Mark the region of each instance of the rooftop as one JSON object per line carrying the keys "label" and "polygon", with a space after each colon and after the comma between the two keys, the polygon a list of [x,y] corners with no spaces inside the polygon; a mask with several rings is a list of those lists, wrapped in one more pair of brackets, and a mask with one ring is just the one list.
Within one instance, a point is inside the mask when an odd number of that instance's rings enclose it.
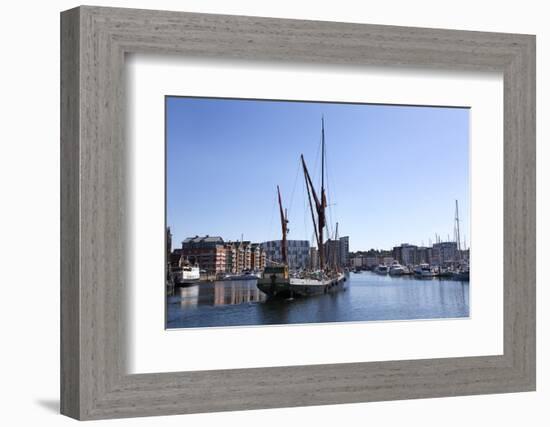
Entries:
{"label": "rooftop", "polygon": [[189,243],[218,243],[223,244],[224,242],[221,236],[208,236],[210,235],[202,236],[198,236],[198,235],[194,237],[190,237],[186,238],[183,242],[184,244]]}

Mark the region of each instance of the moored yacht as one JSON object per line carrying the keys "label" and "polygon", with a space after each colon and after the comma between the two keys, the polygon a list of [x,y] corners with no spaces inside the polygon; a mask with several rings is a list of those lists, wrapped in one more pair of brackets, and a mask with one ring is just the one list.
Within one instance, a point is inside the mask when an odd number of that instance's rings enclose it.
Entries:
{"label": "moored yacht", "polygon": [[465,265],[461,265],[454,273],[453,279],[455,280],[462,281],[469,281],[470,271],[469,266],[470,265],[466,264]]}
{"label": "moored yacht", "polygon": [[431,278],[435,276],[435,273],[427,263],[423,263],[414,268],[414,272],[415,276],[423,278]]}
{"label": "moored yacht", "polygon": [[190,286],[195,284],[199,282],[200,278],[200,271],[198,266],[184,265],[182,267],[178,267],[172,268],[170,274],[171,274],[174,285],[179,287]]}
{"label": "moored yacht", "polygon": [[405,274],[405,272],[406,272],[404,267],[396,261],[394,261],[390,267],[389,270],[389,274],[393,276],[399,276]]}
{"label": "moored yacht", "polygon": [[379,264],[374,270],[375,273],[380,275],[384,275],[388,274],[389,269],[388,266],[387,266],[383,264]]}

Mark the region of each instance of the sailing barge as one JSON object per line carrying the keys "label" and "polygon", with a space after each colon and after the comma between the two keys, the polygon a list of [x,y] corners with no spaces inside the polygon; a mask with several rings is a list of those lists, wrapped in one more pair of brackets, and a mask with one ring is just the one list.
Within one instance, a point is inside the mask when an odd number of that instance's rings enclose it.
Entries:
{"label": "sailing barge", "polygon": [[325,261],[323,238],[323,233],[326,226],[326,219],[325,212],[327,205],[324,183],[325,155],[325,143],[324,120],[322,120],[321,139],[321,179],[320,198],[318,196],[307,168],[303,155],[301,155],[301,159],[307,191],[311,216],[315,232],[315,236],[318,249],[319,265],[319,270],[313,271],[305,271],[293,274],[289,271],[287,242],[288,224],[287,212],[283,209],[279,185],[277,189],[282,233],[282,263],[274,266],[267,266],[258,280],[257,287],[268,296],[285,298],[302,297],[325,294],[343,289],[347,276],[339,269],[338,265],[329,266]]}

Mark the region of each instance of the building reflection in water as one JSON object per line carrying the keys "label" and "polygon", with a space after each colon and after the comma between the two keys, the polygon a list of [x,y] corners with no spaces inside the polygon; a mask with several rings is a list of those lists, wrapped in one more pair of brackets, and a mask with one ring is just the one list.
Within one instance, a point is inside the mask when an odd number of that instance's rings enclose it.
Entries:
{"label": "building reflection in water", "polygon": [[243,281],[223,281],[203,283],[189,287],[184,287],[179,289],[180,306],[183,308],[190,308],[199,305],[221,306],[222,305],[234,305],[248,303],[261,302],[265,300],[265,295],[257,288],[255,280],[245,280]]}
{"label": "building reflection in water", "polygon": [[190,308],[198,305],[199,295],[199,286],[195,285],[196,286],[184,287],[179,288],[180,306],[183,308]]}
{"label": "building reflection in water", "polygon": [[214,296],[212,304],[216,306],[223,305],[235,305],[244,303],[259,302],[266,300],[264,294],[257,288],[255,280],[246,280],[244,281],[216,282],[213,284],[214,290]]}

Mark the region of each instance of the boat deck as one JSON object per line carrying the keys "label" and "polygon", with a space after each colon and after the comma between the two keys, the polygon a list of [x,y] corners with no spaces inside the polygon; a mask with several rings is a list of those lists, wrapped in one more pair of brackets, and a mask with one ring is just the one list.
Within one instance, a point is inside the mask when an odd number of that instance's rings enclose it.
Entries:
{"label": "boat deck", "polygon": [[294,285],[315,286],[321,286],[319,287],[330,285],[335,279],[327,279],[322,281],[313,279],[290,278],[290,285]]}

